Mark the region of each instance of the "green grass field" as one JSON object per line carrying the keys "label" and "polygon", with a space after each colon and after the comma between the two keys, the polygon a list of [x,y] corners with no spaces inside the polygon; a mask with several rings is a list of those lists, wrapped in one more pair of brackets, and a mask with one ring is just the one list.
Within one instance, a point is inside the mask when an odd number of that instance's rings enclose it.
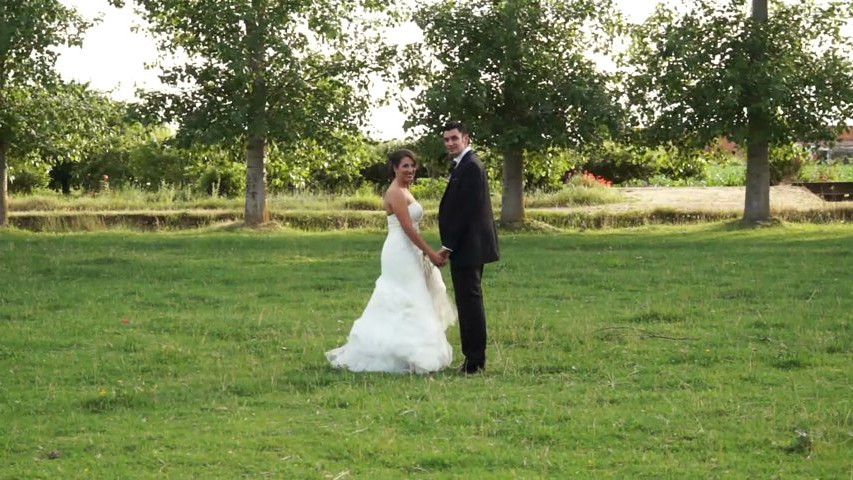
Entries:
{"label": "green grass field", "polygon": [[[754,230],[719,224],[549,234],[503,234],[501,262],[487,266],[484,283],[490,331],[488,373],[467,379],[449,371],[428,376],[347,373],[328,368],[322,352],[339,345],[368,299],[378,272],[382,232],[222,232],[43,234],[0,232],[0,479],[248,478],[747,478],[822,479],[853,478],[853,270],[853,225],[785,225]],[[450,340],[458,353],[458,333],[453,329]]]}

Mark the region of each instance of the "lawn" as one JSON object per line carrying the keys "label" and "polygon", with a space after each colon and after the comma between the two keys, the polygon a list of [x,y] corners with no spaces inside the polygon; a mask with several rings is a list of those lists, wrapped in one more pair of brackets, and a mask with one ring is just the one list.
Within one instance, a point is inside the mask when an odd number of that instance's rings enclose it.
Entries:
{"label": "lawn", "polygon": [[486,375],[467,378],[448,371],[428,376],[347,373],[327,368],[322,352],[341,344],[373,288],[383,234],[375,231],[317,233],[190,231],[167,233],[106,232],[78,234],[0,232],[0,479],[148,478],[816,478],[851,478],[853,442],[853,271],[853,225],[787,225],[751,230],[716,222],[702,225],[544,234],[503,234],[501,262],[487,266],[484,283],[489,321],[489,363]]}

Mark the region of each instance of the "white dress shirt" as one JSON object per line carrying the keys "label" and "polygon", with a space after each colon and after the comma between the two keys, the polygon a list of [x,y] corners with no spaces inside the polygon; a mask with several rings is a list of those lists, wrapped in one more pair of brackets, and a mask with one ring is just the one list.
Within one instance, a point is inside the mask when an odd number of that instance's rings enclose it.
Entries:
{"label": "white dress shirt", "polygon": [[459,155],[453,158],[454,166],[458,166],[459,163],[464,156],[470,151],[471,151],[471,147],[470,146],[463,149],[463,150]]}

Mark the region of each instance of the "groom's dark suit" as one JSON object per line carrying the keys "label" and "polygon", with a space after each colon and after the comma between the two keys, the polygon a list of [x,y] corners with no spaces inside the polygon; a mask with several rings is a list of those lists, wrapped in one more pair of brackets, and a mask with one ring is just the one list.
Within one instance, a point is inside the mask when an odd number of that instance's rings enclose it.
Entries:
{"label": "groom's dark suit", "polygon": [[486,174],[481,161],[473,151],[468,151],[452,171],[439,207],[439,227],[442,246],[450,249],[451,274],[459,316],[460,333],[463,353],[465,357],[464,370],[474,372],[485,366],[486,332],[486,323],[481,285],[483,265],[499,260],[499,247]]}

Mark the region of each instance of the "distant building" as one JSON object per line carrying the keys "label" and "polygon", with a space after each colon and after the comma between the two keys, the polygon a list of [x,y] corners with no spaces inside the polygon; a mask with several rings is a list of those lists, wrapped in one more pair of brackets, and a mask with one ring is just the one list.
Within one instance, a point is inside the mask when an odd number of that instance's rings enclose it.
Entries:
{"label": "distant building", "polygon": [[853,162],[853,127],[849,127],[839,135],[836,141],[832,144],[823,143],[812,145],[811,148],[817,159],[847,163]]}

